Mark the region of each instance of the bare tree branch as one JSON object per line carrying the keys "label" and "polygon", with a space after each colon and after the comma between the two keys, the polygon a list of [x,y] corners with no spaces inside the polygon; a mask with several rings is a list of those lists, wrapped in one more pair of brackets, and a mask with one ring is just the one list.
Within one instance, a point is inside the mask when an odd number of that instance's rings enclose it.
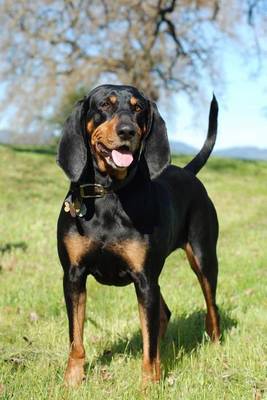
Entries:
{"label": "bare tree branch", "polygon": [[[227,7],[219,0],[120,0],[114,2],[103,0],[84,1],[80,0],[37,0],[30,2],[26,0],[1,0],[0,5],[0,22],[1,26],[0,51],[0,79],[7,84],[6,95],[9,101],[13,101],[20,112],[21,127],[23,118],[27,116],[29,122],[39,115],[47,115],[51,109],[55,108],[64,94],[82,87],[93,87],[108,77],[112,82],[134,84],[156,101],[164,92],[182,91],[192,96],[199,91],[204,72],[207,80],[217,78],[217,45],[220,32],[233,37],[233,18],[242,20],[245,14],[248,22],[251,26],[264,8],[264,0],[247,0],[247,9],[241,0],[229,0]],[[230,15],[230,8],[239,11],[234,16]],[[25,101],[25,95],[28,100],[30,92],[30,101]],[[3,102],[2,109],[8,104]]]}

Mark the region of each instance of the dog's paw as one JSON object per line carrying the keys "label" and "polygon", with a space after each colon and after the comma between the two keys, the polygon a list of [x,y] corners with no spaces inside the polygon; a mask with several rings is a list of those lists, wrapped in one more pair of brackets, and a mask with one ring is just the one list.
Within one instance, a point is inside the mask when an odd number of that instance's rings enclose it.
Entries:
{"label": "dog's paw", "polygon": [[219,322],[219,318],[218,314],[215,314],[215,316],[213,320],[207,313],[206,318],[205,325],[206,331],[208,335],[213,343],[220,343],[221,334],[220,331]]}
{"label": "dog's paw", "polygon": [[64,379],[64,385],[67,387],[76,387],[80,385],[85,379],[84,366],[84,360],[75,360],[71,359],[73,360],[69,360],[67,368],[65,372]]}

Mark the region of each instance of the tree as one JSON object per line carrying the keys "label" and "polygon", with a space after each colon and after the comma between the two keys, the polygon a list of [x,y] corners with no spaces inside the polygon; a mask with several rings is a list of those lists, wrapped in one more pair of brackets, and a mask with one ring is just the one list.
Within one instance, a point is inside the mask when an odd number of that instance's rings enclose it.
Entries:
{"label": "tree", "polygon": [[164,92],[182,91],[192,96],[201,89],[205,76],[211,79],[218,79],[216,60],[222,35],[232,37],[236,32],[237,21],[243,22],[245,16],[250,24],[254,25],[256,17],[264,15],[262,11],[266,10],[266,0],[229,0],[223,4],[218,0],[146,0],[119,0],[115,1],[101,0],[84,1],[80,0],[37,0],[30,2],[26,0],[1,0],[0,5],[0,18],[1,28],[0,51],[2,61],[0,65],[0,78],[5,84],[5,92],[9,102],[16,105],[16,121],[19,126],[26,117],[49,115],[62,97],[69,93],[89,88],[104,80],[108,82],[133,84],[141,89],[151,98],[157,100]]}

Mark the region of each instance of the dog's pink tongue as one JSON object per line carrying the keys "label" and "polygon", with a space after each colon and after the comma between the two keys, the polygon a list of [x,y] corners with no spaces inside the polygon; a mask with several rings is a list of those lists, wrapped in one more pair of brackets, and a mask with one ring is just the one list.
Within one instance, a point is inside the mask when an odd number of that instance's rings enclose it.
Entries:
{"label": "dog's pink tongue", "polygon": [[123,150],[121,149],[119,150],[112,150],[111,156],[112,155],[113,162],[119,167],[127,167],[131,164],[133,160],[133,156],[131,152],[127,150]]}

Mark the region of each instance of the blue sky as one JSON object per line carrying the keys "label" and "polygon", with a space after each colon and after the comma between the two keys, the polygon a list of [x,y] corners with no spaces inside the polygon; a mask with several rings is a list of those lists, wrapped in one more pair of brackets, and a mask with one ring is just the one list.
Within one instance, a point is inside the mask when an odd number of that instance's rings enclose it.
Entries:
{"label": "blue sky", "polygon": [[207,98],[203,99],[203,106],[196,114],[192,105],[188,104],[182,96],[177,96],[175,109],[172,111],[175,116],[169,117],[169,113],[161,112],[166,120],[170,139],[184,142],[194,146],[199,149],[204,142],[207,130],[209,102],[212,97],[212,92],[215,92],[219,105],[219,122],[218,135],[216,145],[216,149],[220,149],[230,147],[255,146],[261,148],[267,148],[267,58],[262,54],[260,59],[249,55],[247,59],[239,53],[238,49],[227,47],[222,56],[222,71],[224,68],[225,78],[225,85],[221,87],[208,83]]}

